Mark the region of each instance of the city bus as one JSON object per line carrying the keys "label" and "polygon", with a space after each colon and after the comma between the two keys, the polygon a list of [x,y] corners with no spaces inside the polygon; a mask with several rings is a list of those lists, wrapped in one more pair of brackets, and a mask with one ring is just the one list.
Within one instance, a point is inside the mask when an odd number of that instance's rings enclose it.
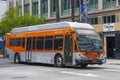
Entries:
{"label": "city bus", "polygon": [[59,23],[54,23],[46,24],[31,26],[16,28],[15,28],[9,33],[7,33],[6,38],[6,48],[5,46],[6,52],[6,56],[10,59],[8,60],[13,61],[16,63],[24,62],[29,63],[39,63],[52,64],[58,67],[67,66],[75,66],[79,65],[82,67],[87,67],[87,65],[92,64],[102,64],[106,62],[103,51],[102,41],[99,35],[90,24],[85,23],[69,22],[57,22]]}

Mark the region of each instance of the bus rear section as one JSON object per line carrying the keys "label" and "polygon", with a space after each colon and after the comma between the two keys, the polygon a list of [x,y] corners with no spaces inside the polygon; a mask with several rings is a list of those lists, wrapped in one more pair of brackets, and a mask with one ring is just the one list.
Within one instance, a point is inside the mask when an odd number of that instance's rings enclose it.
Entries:
{"label": "bus rear section", "polygon": [[10,34],[9,32],[6,37],[6,54],[8,58],[16,63],[25,62],[39,63],[52,64],[59,67],[64,66],[62,65],[68,66],[72,66],[81,65],[81,67],[87,67],[88,64],[102,64],[106,62],[104,57],[103,54],[102,46],[102,42],[99,36],[94,30],[91,25],[87,24],[70,22],[62,22],[58,23],[55,23],[44,25],[28,27],[13,29]]}

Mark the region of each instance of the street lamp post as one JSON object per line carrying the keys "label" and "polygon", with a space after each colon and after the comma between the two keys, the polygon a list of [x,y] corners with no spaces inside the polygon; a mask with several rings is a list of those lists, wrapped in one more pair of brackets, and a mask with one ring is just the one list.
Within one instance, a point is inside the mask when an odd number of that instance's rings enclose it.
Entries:
{"label": "street lamp post", "polygon": [[71,5],[71,18],[73,23],[74,21],[74,0],[69,1],[72,3],[70,3]]}
{"label": "street lamp post", "polygon": [[59,11],[60,13],[59,8],[59,0],[55,0],[56,12],[56,22],[60,22],[60,14]]}

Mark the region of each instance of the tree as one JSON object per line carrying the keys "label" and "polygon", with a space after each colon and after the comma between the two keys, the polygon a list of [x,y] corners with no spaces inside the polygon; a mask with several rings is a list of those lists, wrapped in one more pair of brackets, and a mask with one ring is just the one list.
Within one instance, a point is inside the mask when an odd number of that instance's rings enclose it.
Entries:
{"label": "tree", "polygon": [[[47,23],[45,22],[45,18],[39,15],[40,16],[33,16],[35,15],[30,16],[29,14],[26,14],[22,16],[21,14],[20,16],[19,8],[12,8],[7,11],[6,12],[1,21],[0,22],[0,37],[1,35],[4,41],[5,44],[5,36],[2,36],[9,32],[14,28],[19,27],[29,26],[34,25],[43,24]],[[4,51],[3,53],[4,57],[5,56]],[[2,50],[5,51],[5,47],[4,50]]]}
{"label": "tree", "polygon": [[26,14],[22,16],[21,14],[20,16],[19,8],[12,8],[7,11],[6,12],[4,16],[0,22],[0,36],[5,34],[9,32],[14,28],[19,27],[29,26],[34,25],[43,24],[47,23],[45,22],[45,18],[44,17],[39,15],[37,16]]}

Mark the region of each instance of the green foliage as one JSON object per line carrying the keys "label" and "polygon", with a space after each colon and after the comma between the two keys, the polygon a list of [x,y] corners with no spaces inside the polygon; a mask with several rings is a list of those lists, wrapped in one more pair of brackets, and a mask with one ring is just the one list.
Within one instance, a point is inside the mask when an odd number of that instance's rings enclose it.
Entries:
{"label": "green foliage", "polygon": [[47,23],[45,22],[45,18],[44,17],[39,15],[40,16],[28,15],[30,14],[25,14],[22,16],[20,15],[19,8],[12,8],[7,11],[6,12],[3,18],[0,22],[0,35],[3,35],[9,32],[14,28],[19,27],[29,26],[34,25],[43,24]]}

